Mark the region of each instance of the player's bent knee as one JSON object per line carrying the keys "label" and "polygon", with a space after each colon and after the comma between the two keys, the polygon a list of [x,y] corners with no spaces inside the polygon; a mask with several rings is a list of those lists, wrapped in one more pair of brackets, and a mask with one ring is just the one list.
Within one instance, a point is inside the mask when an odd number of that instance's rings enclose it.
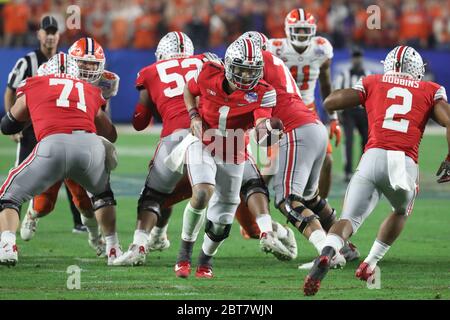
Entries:
{"label": "player's bent knee", "polygon": [[[298,230],[303,233],[306,227],[315,220],[320,218],[315,214],[307,216],[303,212],[309,208],[303,205],[303,200],[299,197],[295,195],[291,194],[285,199],[284,204],[285,210],[287,213],[287,218],[290,223],[295,225],[299,222]],[[300,203],[300,205],[293,205],[293,201]]]}
{"label": "player's bent knee", "polygon": [[205,232],[210,239],[215,242],[220,242],[224,240],[229,236],[232,224],[219,224],[215,223],[208,219],[205,226]]}
{"label": "player's bent knee", "polygon": [[96,211],[104,207],[109,206],[114,206],[116,205],[116,201],[114,197],[114,195],[111,189],[110,189],[100,194],[96,195],[95,195],[91,198],[92,206],[93,210]]}
{"label": "player's bent knee", "polygon": [[215,187],[213,185],[209,184],[205,184],[201,183],[203,184],[198,184],[193,186],[192,191],[192,202],[194,207],[197,208],[205,208],[207,205],[214,192]]}
{"label": "player's bent knee", "polygon": [[246,182],[241,188],[241,194],[243,197],[245,201],[245,203],[247,203],[250,196],[256,193],[260,193],[264,194],[269,200],[269,194],[268,189],[265,183],[264,184],[264,180],[256,178],[257,179],[251,179]]}
{"label": "player's bent knee", "polygon": [[324,229],[327,230],[335,223],[336,219],[336,210],[330,207],[325,199],[320,198],[318,194],[310,200],[305,200],[304,202],[305,206],[319,216],[319,220]]}
{"label": "player's bent knee", "polygon": [[143,211],[150,211],[156,214],[159,220],[161,216],[161,205],[169,195],[164,193],[159,192],[149,187],[145,186],[143,191],[141,193],[140,197],[138,201],[138,214]]}
{"label": "player's bent knee", "polygon": [[1,212],[6,209],[11,209],[16,211],[19,216],[19,212],[20,204],[18,204],[12,201],[4,200],[0,200],[0,212]]}

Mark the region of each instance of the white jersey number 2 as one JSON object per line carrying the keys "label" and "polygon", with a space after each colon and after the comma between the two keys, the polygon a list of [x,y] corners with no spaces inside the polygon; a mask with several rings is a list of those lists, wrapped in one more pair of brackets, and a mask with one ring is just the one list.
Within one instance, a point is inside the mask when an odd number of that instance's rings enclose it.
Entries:
{"label": "white jersey number 2", "polygon": [[[74,85],[74,81],[70,79],[50,78],[49,83],[50,86],[58,85],[62,85],[64,86],[59,97],[56,101],[57,107],[69,107],[69,96],[72,90]],[[82,111],[86,113],[86,107],[84,91],[83,83],[79,82],[75,82],[75,86],[78,92],[78,97],[77,108]]]}
{"label": "white jersey number 2", "polygon": [[407,132],[409,124],[409,120],[403,119],[398,120],[394,120],[394,117],[396,114],[405,115],[411,111],[412,107],[412,94],[408,89],[399,87],[395,87],[390,89],[387,93],[387,98],[394,99],[398,97],[403,97],[403,104],[394,104],[387,108],[385,116],[382,127],[388,129],[405,133]]}

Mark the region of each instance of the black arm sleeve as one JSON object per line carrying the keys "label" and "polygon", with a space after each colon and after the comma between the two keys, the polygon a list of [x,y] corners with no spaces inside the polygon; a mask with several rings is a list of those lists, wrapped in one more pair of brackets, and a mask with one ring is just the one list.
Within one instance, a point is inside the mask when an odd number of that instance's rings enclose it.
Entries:
{"label": "black arm sleeve", "polygon": [[20,122],[15,119],[9,111],[1,120],[0,125],[1,132],[6,135],[10,135],[18,133],[22,131],[26,123],[27,122]]}

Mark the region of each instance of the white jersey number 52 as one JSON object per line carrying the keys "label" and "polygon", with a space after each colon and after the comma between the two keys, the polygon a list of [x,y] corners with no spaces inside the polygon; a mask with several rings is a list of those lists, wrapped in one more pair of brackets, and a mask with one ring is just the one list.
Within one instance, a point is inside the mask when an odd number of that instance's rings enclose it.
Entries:
{"label": "white jersey number 52", "polygon": [[403,104],[394,104],[389,107],[386,112],[382,127],[388,129],[405,133],[407,132],[409,124],[409,120],[403,119],[398,120],[394,120],[394,116],[397,114],[404,115],[411,111],[412,105],[412,94],[408,89],[399,87],[395,87],[388,90],[387,95],[388,98],[394,99],[398,97],[403,97]]}
{"label": "white jersey number 52", "polygon": [[[184,87],[186,83],[196,75],[198,69],[202,66],[203,62],[197,58],[191,58],[182,60],[180,64],[178,60],[170,60],[157,64],[156,67],[161,81],[167,84],[174,82],[176,87],[171,87],[167,88],[163,91],[166,97],[173,97],[178,96],[183,94]],[[195,65],[197,69],[191,70],[183,77],[183,75],[176,73],[167,73],[168,69],[180,66],[184,69],[189,67]]]}

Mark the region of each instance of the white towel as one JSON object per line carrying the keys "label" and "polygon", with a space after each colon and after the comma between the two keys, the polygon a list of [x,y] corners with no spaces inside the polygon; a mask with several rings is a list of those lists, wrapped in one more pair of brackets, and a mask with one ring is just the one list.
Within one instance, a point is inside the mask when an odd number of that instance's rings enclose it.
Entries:
{"label": "white towel", "polygon": [[405,153],[402,151],[398,151],[388,150],[387,155],[388,171],[390,183],[393,189],[396,190],[402,189],[408,191],[414,190],[414,183],[407,173],[406,168],[406,162]]}
{"label": "white towel", "polygon": [[116,149],[113,143],[101,136],[97,136],[101,139],[101,141],[105,148],[105,165],[108,171],[112,171],[117,167],[118,163],[118,158]]}
{"label": "white towel", "polygon": [[188,134],[172,151],[164,160],[164,164],[173,172],[183,173],[183,168],[185,157],[188,146],[199,139],[191,134]]}

